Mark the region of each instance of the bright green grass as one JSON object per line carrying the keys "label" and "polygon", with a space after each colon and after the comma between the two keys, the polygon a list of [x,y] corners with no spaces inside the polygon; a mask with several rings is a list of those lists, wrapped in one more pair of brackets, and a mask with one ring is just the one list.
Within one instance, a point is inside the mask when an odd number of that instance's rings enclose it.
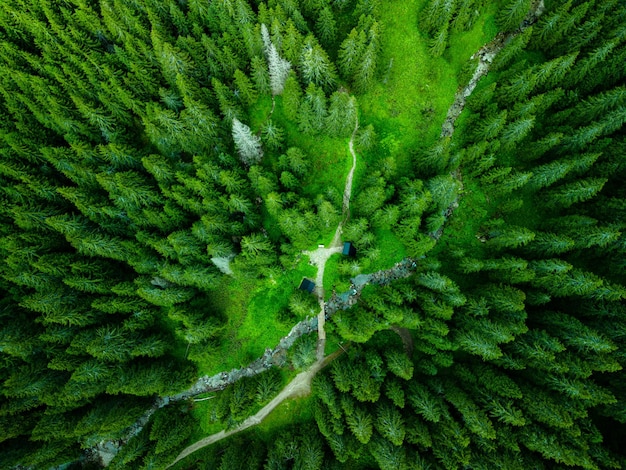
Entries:
{"label": "bright green grass", "polygon": [[[371,273],[379,270],[388,269],[407,256],[405,247],[395,234],[389,228],[383,229],[382,228],[373,230],[376,237],[377,256],[373,258],[364,257],[357,260],[361,267],[361,272],[366,273]],[[354,276],[339,273],[339,263],[346,260],[342,255],[333,255],[327,262],[325,267],[324,280],[325,299],[327,300],[331,297],[333,288],[340,294],[348,290],[350,286],[350,278]]]}
{"label": "bright green grass", "polygon": [[383,70],[383,79],[364,95],[359,98],[364,124],[373,123],[380,139],[391,138],[398,142],[396,156],[400,168],[409,164],[408,157],[415,149],[429,145],[437,138],[443,119],[457,87],[455,74],[444,58],[433,59],[429,56],[427,48],[427,38],[417,30],[418,12],[423,8],[424,0],[395,0],[386,3],[382,11],[381,21],[384,26],[383,42],[380,63]]}
{"label": "bright green grass", "polygon": [[471,56],[481,48],[485,44],[494,38],[498,31],[495,22],[495,14],[497,10],[497,5],[493,2],[491,2],[470,30],[452,34],[449,40],[448,47],[444,53],[443,58],[450,63],[451,66],[458,70],[462,68]]}
{"label": "bright green grass", "polygon": [[333,288],[333,286],[338,294],[346,291],[349,289],[350,284],[346,276],[341,275],[338,268],[339,262],[343,260],[343,255],[337,254],[330,257],[325,265],[324,280],[323,285],[325,293],[325,300],[327,300],[331,297]]}
{"label": "bright green grass", "polygon": [[395,263],[400,261],[406,257],[406,251],[400,239],[389,229],[383,228],[379,229],[375,229],[374,233],[376,237],[376,245],[380,251],[379,255],[370,265],[367,272],[374,272],[380,270],[392,268]]}
{"label": "bright green grass", "polygon": [[480,231],[481,225],[487,220],[492,209],[489,201],[476,180],[464,181],[464,191],[459,200],[459,206],[448,220],[445,225],[442,237],[432,251],[435,256],[453,249],[468,249],[474,252],[482,250],[482,244],[477,237]]}
{"label": "bright green grass", "polygon": [[255,428],[260,434],[265,434],[266,438],[271,438],[272,431],[283,426],[301,423],[310,423],[313,419],[312,407],[313,399],[310,395],[305,397],[293,398],[285,400],[275,409]]}
{"label": "bright green grass", "polygon": [[303,318],[288,318],[285,323],[278,321],[279,314],[287,308],[291,296],[297,289],[303,277],[315,277],[315,268],[308,264],[308,258],[303,258],[294,269],[286,270],[279,277],[266,279],[262,285],[251,294],[246,317],[237,330],[237,339],[242,343],[247,365],[249,359],[253,360],[262,355],[266,347],[275,347],[280,339],[288,334],[292,327]]}
{"label": "bright green grass", "polygon": [[293,317],[287,312],[290,298],[297,289],[303,277],[315,277],[316,268],[308,264],[308,258],[304,257],[292,269],[286,270],[277,276],[258,280],[244,280],[225,278],[217,296],[218,305],[222,306],[224,313],[228,320],[221,344],[216,348],[209,348],[215,352],[204,357],[198,364],[200,374],[212,375],[219,372],[242,367],[262,356],[266,348],[274,348],[282,337],[286,336],[294,325],[302,319]]}
{"label": "bright green grass", "polygon": [[425,4],[426,0],[395,0],[384,4],[381,18],[384,28],[382,51],[380,62],[384,77],[371,91],[358,98],[361,110],[363,125],[373,123],[380,139],[391,138],[397,142],[395,155],[400,172],[410,166],[410,155],[418,149],[427,148],[438,139],[445,116],[459,85],[457,78],[461,70],[471,56],[485,43],[492,39],[496,34],[494,18],[495,4],[480,16],[470,31],[451,34],[448,48],[442,57],[432,58],[428,51],[429,38],[418,30],[418,17]]}
{"label": "bright green grass", "polygon": [[[248,109],[248,113],[250,120],[249,125],[254,132],[258,131],[267,119],[270,113],[272,106],[272,97],[268,95],[261,95],[253,105]],[[274,119],[274,115],[272,118]]]}
{"label": "bright green grass", "polygon": [[211,413],[215,403],[219,399],[216,393],[206,394],[206,396],[213,396],[213,399],[194,403],[191,411],[194,418],[198,420],[199,424],[190,440],[191,442],[195,442],[206,437],[219,432],[224,429],[224,424],[218,421],[215,422],[211,420]]}

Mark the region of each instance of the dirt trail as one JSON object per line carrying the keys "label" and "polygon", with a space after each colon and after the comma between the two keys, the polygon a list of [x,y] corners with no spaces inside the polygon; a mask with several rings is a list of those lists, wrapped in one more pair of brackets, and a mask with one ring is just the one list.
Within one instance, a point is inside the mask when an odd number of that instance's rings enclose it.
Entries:
{"label": "dirt trail", "polygon": [[392,326],[390,329],[399,335],[402,341],[406,354],[411,358],[414,348],[414,343],[413,338],[410,332],[407,328],[403,328],[396,326]]}
{"label": "dirt trail", "polygon": [[195,443],[183,450],[171,464],[165,468],[170,468],[178,462],[194,452],[200,449],[260,423],[279,405],[287,398],[310,395],[312,378],[323,368],[344,352],[339,350],[320,361],[316,361],[310,368],[299,374],[272,400],[254,415],[246,419],[237,427],[228,431],[221,431],[205,438]]}
{"label": "dirt trail", "polygon": [[349,218],[349,208],[352,190],[353,177],[356,166],[356,155],[354,149],[354,138],[358,129],[359,123],[357,115],[354,128],[349,141],[349,150],[352,157],[352,165],[346,179],[342,201],[342,219],[337,228],[329,247],[320,246],[314,251],[305,251],[304,254],[309,256],[310,262],[318,268],[315,283],[315,291],[320,307],[320,311],[318,314],[318,329],[317,362],[323,360],[325,353],[325,342],[326,336],[324,327],[326,318],[324,301],[325,295],[323,284],[325,265],[329,258],[334,254],[342,253],[341,237],[344,225]]}
{"label": "dirt trail", "polygon": [[167,468],[169,468],[192,453],[204,447],[258,424],[286,399],[291,397],[309,395],[310,391],[312,378],[324,367],[338,356],[342,351],[336,351],[329,356],[325,356],[325,343],[326,337],[324,327],[326,316],[325,309],[323,282],[324,271],[326,262],[333,254],[342,252],[341,235],[343,226],[349,217],[349,206],[351,195],[353,178],[356,165],[356,156],[353,143],[358,127],[358,117],[349,142],[349,150],[352,157],[352,165],[347,177],[342,200],[342,213],[343,217],[336,230],[332,241],[329,247],[320,247],[315,251],[303,253],[310,257],[311,264],[318,267],[315,292],[320,306],[320,311],[318,315],[318,342],[316,352],[316,360],[309,369],[300,373],[273,399],[254,415],[248,418],[236,428],[228,431],[222,430],[195,443],[183,450]]}

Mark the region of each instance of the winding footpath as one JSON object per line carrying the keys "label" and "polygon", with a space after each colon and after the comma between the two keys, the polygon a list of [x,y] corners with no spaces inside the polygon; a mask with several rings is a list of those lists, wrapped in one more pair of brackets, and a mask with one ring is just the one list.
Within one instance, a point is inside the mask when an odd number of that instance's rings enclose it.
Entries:
{"label": "winding footpath", "polygon": [[324,360],[324,353],[326,336],[324,328],[326,319],[325,294],[323,286],[324,272],[326,263],[331,256],[342,252],[341,236],[343,231],[343,227],[349,218],[349,208],[352,190],[353,178],[356,165],[356,155],[354,149],[354,138],[358,129],[359,123],[357,115],[354,128],[349,141],[349,149],[352,159],[352,165],[347,177],[342,200],[342,219],[337,228],[333,238],[328,248],[321,246],[316,250],[311,252],[306,251],[302,254],[309,256],[311,264],[318,266],[315,284],[315,291],[320,307],[320,311],[317,316],[318,324],[317,362]]}
{"label": "winding footpath", "polygon": [[273,399],[254,415],[249,417],[245,420],[237,427],[227,431],[223,430],[199,441],[184,449],[177,457],[167,468],[171,467],[189,455],[200,449],[260,423],[279,405],[288,398],[309,395],[311,390],[311,380],[319,371],[343,352],[339,350],[328,356],[321,361],[317,361],[307,370],[299,374]]}

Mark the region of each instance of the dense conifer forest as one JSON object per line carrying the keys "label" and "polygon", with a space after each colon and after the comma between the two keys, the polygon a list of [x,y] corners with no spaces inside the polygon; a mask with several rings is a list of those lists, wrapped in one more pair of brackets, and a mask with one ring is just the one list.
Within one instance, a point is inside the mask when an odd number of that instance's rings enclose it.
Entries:
{"label": "dense conifer forest", "polygon": [[[405,469],[626,469],[626,189],[626,4],[615,0],[0,0],[0,469],[100,468],[104,461],[112,469]],[[315,279],[312,249],[338,244],[336,234],[356,247],[356,256],[330,256],[318,289],[325,326],[318,323],[318,299],[297,288],[302,278]],[[300,371],[314,374],[310,392],[282,402],[262,424],[237,433],[237,428],[274,398]],[[260,374],[248,367],[303,321],[314,326],[287,348],[273,350],[272,363]],[[199,378],[233,370],[248,370],[198,398],[188,391]],[[177,461],[186,446],[225,429],[234,434]]]}

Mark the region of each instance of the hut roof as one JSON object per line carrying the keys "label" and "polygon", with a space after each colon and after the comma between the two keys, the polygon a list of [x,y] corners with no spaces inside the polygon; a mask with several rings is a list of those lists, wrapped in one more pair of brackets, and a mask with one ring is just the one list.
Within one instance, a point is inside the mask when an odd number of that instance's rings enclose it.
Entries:
{"label": "hut roof", "polygon": [[312,293],[315,287],[315,283],[309,279],[303,278],[303,279],[299,287],[300,290],[304,290],[309,292]]}
{"label": "hut roof", "polygon": [[352,243],[350,242],[344,242],[344,244],[342,254],[348,256],[354,256],[356,253],[356,249]]}

